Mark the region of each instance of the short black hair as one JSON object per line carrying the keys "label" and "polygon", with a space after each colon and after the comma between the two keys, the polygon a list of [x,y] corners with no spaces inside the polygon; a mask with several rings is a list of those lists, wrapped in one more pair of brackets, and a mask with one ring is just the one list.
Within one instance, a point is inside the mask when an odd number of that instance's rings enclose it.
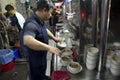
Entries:
{"label": "short black hair", "polygon": [[50,10],[51,7],[47,0],[41,0],[37,2],[37,10],[44,10],[42,9]]}
{"label": "short black hair", "polygon": [[12,5],[8,4],[5,6],[5,10],[10,11],[10,10],[14,10],[14,7]]}

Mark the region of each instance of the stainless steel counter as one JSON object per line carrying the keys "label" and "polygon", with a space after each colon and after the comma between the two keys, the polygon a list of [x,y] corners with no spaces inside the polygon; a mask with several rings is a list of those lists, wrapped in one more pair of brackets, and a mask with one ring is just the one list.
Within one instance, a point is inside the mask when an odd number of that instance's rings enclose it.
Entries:
{"label": "stainless steel counter", "polygon": [[107,69],[104,70],[101,74],[100,76],[97,69],[93,70],[88,70],[84,64],[82,64],[82,69],[83,67],[82,71],[76,74],[73,74],[68,71],[67,71],[66,67],[63,67],[60,61],[60,57],[56,56],[54,56],[54,61],[55,59],[54,66],[54,70],[59,70],[66,71],[70,76],[70,80],[119,80],[120,78],[120,76],[113,76],[109,70]]}
{"label": "stainless steel counter", "polygon": [[[120,80],[120,76],[113,76],[109,70],[108,69],[104,69],[104,71],[102,71],[99,75],[98,70],[99,69],[92,70],[88,70],[81,60],[79,60],[77,61],[81,63],[79,64],[81,64],[83,69],[82,70],[82,71],[77,74],[73,74],[68,71],[67,71],[66,67],[63,67],[60,61],[60,57],[55,55],[54,55],[53,59],[54,63],[53,61],[54,68],[53,66],[53,71],[60,70],[62,70],[63,72],[63,70],[67,72],[70,76],[70,80]],[[76,45],[76,48],[75,49],[77,49],[78,46],[79,48],[78,42],[75,43],[78,43],[74,45]],[[80,59],[84,58],[83,57],[83,55],[77,55],[81,57]],[[76,52],[79,53],[79,50],[76,50]]]}
{"label": "stainless steel counter", "polygon": [[[83,70],[77,74],[73,74],[68,71],[66,67],[67,66],[62,66],[62,63],[60,61],[60,57],[58,56],[54,56],[54,71],[58,70],[62,71],[66,71],[70,76],[70,80],[88,80],[87,78],[92,77],[90,75],[92,74],[90,73],[94,71],[90,71],[88,73],[87,70],[84,66],[83,69]],[[90,79],[89,80],[94,80],[92,79],[94,78]],[[88,74],[85,74],[86,73]],[[86,76],[87,76],[88,77],[86,77]]]}

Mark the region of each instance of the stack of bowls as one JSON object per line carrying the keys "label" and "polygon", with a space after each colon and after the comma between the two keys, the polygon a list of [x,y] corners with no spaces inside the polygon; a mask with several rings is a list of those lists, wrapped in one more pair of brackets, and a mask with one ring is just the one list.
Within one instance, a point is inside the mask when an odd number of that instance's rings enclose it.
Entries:
{"label": "stack of bowls", "polygon": [[116,76],[120,76],[120,56],[116,55],[115,54],[112,58],[110,69],[111,73]]}
{"label": "stack of bowls", "polygon": [[107,50],[107,51],[106,55],[107,53],[106,58],[106,66],[105,64],[106,68],[110,68],[112,57],[115,53],[115,52],[111,50]]}
{"label": "stack of bowls", "polygon": [[87,50],[89,47],[93,47],[93,44],[86,44],[84,47],[84,57],[83,60],[85,64],[86,62]]}
{"label": "stack of bowls", "polygon": [[116,54],[116,55],[120,56],[120,50],[115,50]]}
{"label": "stack of bowls", "polygon": [[98,48],[94,47],[89,47],[87,50],[86,64],[87,69],[90,70],[94,70],[96,68],[98,55],[98,50],[99,52]]}

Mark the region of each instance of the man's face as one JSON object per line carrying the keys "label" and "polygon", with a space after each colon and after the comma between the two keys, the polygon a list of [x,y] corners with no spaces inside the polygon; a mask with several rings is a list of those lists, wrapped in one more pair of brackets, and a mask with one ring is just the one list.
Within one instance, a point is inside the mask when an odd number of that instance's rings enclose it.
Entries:
{"label": "man's face", "polygon": [[10,10],[6,12],[10,15],[8,16],[11,16],[13,15],[13,10]]}
{"label": "man's face", "polygon": [[49,19],[52,15],[51,14],[51,10],[44,10],[43,13],[43,19],[45,20],[49,20]]}

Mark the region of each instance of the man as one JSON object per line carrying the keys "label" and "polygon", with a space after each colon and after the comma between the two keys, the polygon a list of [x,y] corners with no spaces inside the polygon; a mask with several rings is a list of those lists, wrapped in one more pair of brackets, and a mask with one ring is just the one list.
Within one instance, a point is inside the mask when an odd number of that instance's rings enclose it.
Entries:
{"label": "man", "polygon": [[32,16],[26,20],[26,21],[23,28],[23,43],[27,50],[29,62],[30,78],[32,80],[46,80],[45,78],[45,74],[47,62],[46,57],[47,59],[46,55],[47,57],[47,51],[48,51],[54,54],[59,55],[61,54],[61,52],[58,48],[48,45],[48,36],[54,40],[55,42],[59,42],[62,41],[57,38],[47,29],[46,28],[44,21],[49,19],[51,15],[50,11],[50,7],[46,0],[39,0],[41,1],[37,2],[37,6],[36,10]]}
{"label": "man", "polygon": [[23,29],[23,25],[25,21],[24,17],[18,12],[16,11],[12,5],[9,4],[5,6],[5,10],[7,11],[6,15],[7,16],[5,17],[10,19],[10,24],[7,28],[7,29],[11,29],[15,28],[16,25],[17,27],[19,31],[19,32]]}
{"label": "man", "polygon": [[18,12],[16,11],[12,5],[8,4],[5,6],[5,10],[7,11],[5,15],[6,16],[6,20],[8,20],[7,23],[8,21],[6,28],[6,29],[8,32],[9,39],[10,45],[10,46],[14,46],[18,47],[20,51],[19,56],[21,58],[23,58],[25,56],[21,51],[20,44],[19,46],[19,42],[21,35],[20,37],[21,31],[23,28],[23,27],[25,20],[23,16]]}

